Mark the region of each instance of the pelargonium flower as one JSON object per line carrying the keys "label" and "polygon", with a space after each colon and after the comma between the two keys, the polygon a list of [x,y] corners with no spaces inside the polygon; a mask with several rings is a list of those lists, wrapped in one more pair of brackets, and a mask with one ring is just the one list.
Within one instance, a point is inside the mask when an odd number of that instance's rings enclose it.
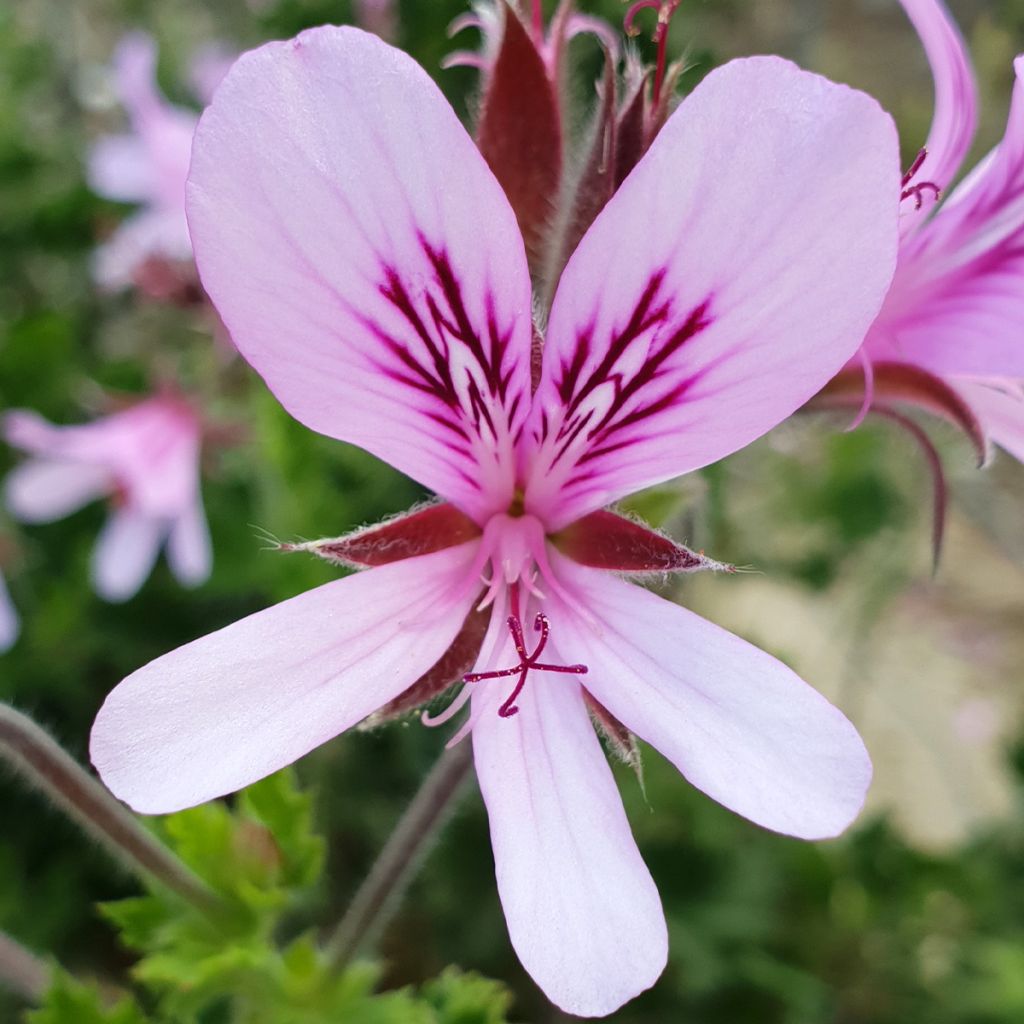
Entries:
{"label": "pelargonium flower", "polygon": [[970,146],[976,123],[977,96],[969,56],[960,34],[941,0],[902,0],[924,44],[935,80],[936,104],[933,123],[924,149],[905,177],[902,234],[897,271],[883,308],[865,341],[858,359],[822,395],[826,401],[858,400],[866,379],[866,402],[884,408],[889,401],[910,401],[955,419],[983,444],[986,436],[1024,462],[1024,55],[1015,61],[1016,78],[1005,138],[935,210],[935,198],[952,182]]}
{"label": "pelargonium flower", "polygon": [[466,681],[446,715],[467,702],[477,775],[489,816],[498,885],[514,947],[527,970],[555,1003],[576,1015],[605,1015],[653,983],[666,961],[666,928],[655,887],[635,844],[588,709],[613,734],[630,730],[666,755],[695,787],[764,827],[807,838],[836,835],[858,814],[871,773],[867,753],[849,721],[782,663],[684,609],[614,574],[714,568],[707,559],[604,508],[624,495],[715,461],[755,439],[796,409],[852,355],[881,304],[894,264],[898,225],[898,154],[893,124],[871,98],[769,57],[737,61],[711,73],[683,104],[591,227],[563,273],[540,348],[522,235],[504,192],[436,86],[409,57],[357,29],[321,28],[244,55],[229,73],[198,127],[188,188],[189,221],[202,280],[239,349],[291,414],[312,429],[363,447],[436,492],[443,502],[353,536],[302,545],[326,557],[370,568],[271,607],[155,660],[115,687],[97,716],[90,747],[93,762],[112,791],[142,813],[171,812],[244,787],[374,714],[391,714]]}
{"label": "pelargonium flower", "polygon": [[[141,209],[127,219],[97,251],[93,270],[98,284],[110,290],[139,285],[152,292],[172,291],[191,267],[192,252],[184,210],[184,189],[190,158],[192,137],[199,117],[193,111],[170,104],[159,91],[156,81],[157,48],[154,39],[138,31],[123,38],[112,59],[117,94],[130,119],[130,133],[104,136],[95,143],[88,158],[89,187],[102,196],[120,202],[140,204]],[[193,79],[201,98],[206,103],[230,62],[222,52],[207,49],[196,56]]]}
{"label": "pelargonium flower", "polygon": [[88,424],[56,427],[29,410],[13,410],[3,420],[6,442],[29,453],[32,457],[15,468],[5,480],[5,500],[10,513],[25,523],[43,523],[60,519],[99,497],[108,497],[112,509],[94,550],[91,573],[97,594],[109,601],[124,601],[134,595],[148,576],[161,547],[166,543],[168,562],[177,579],[186,586],[196,586],[208,577],[211,563],[210,542],[200,493],[199,474],[201,427],[196,412],[181,397],[161,394]]}

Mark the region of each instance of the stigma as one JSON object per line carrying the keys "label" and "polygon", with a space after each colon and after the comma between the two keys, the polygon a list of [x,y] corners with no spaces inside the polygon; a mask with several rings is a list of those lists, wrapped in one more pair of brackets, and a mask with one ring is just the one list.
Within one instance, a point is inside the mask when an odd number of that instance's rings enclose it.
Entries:
{"label": "stigma", "polygon": [[486,588],[480,607],[496,604],[509,610],[505,622],[519,662],[508,667],[469,673],[463,676],[463,683],[470,684],[515,677],[513,688],[498,710],[499,717],[510,718],[519,712],[517,703],[531,671],[560,674],[581,675],[587,673],[588,667],[581,664],[561,665],[539,661],[551,636],[551,624],[544,611],[537,611],[533,620],[534,631],[538,634],[534,649],[528,652],[524,626],[524,605],[528,603],[542,604],[551,588],[560,589],[548,564],[546,531],[538,518],[528,514],[515,516],[501,513],[493,516],[485,526],[481,546],[481,557],[489,566],[491,575],[482,577]]}

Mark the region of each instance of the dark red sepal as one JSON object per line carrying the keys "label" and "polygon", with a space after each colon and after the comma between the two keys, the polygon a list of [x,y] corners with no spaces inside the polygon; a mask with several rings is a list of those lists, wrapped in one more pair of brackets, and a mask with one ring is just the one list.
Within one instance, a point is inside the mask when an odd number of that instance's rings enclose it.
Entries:
{"label": "dark red sepal", "polygon": [[[913,365],[892,361],[881,361],[873,365],[873,385],[874,399],[881,405],[897,402],[910,404],[946,419],[961,429],[972,444],[981,465],[987,460],[988,446],[984,429],[968,403],[940,377]],[[857,367],[840,371],[808,404],[809,409],[848,408],[859,407],[863,400],[865,383],[863,371]]]}
{"label": "dark red sepal", "polygon": [[476,523],[453,505],[442,503],[428,506],[375,526],[368,527],[343,537],[300,543],[281,543],[278,548],[283,551],[307,551],[335,564],[356,568],[378,566],[439,551],[479,537],[481,532]]}
{"label": "dark red sepal", "polygon": [[618,188],[643,156],[648,144],[645,128],[646,112],[646,96],[648,77],[645,73],[633,87],[633,92],[626,97],[618,117],[615,133],[616,144],[614,158],[614,190]]}
{"label": "dark red sepal", "polygon": [[640,750],[634,735],[616,718],[587,690],[583,688],[584,701],[592,720],[614,755],[634,770],[642,786],[642,764]]}
{"label": "dark red sepal", "polygon": [[561,125],[556,92],[538,48],[517,14],[507,3],[503,3],[504,28],[499,50],[485,87],[477,131],[477,141],[481,152],[503,188],[518,219],[532,267],[536,267],[542,255],[546,230],[555,206],[561,179]]}
{"label": "dark red sepal", "polygon": [[616,110],[617,94],[614,56],[605,50],[605,69],[603,78],[598,87],[598,105],[591,131],[589,150],[566,205],[566,215],[560,219],[553,232],[544,275],[545,305],[549,305],[565,265],[589,227],[611,197],[616,186],[615,176],[616,158]]}
{"label": "dark red sepal", "polygon": [[492,605],[484,609],[473,608],[467,616],[461,629],[444,655],[408,689],[367,718],[362,724],[364,728],[372,728],[405,714],[429,702],[446,691],[472,669],[478,658],[489,624]]}
{"label": "dark red sepal", "polygon": [[709,559],[701,552],[696,552],[632,520],[605,510],[589,514],[550,538],[558,550],[582,565],[597,568],[631,573],[684,572],[707,570],[733,572],[734,567]]}

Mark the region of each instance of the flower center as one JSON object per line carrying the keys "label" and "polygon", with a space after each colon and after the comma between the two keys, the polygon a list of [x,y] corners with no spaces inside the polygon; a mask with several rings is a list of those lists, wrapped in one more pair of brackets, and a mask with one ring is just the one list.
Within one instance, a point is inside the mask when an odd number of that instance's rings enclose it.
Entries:
{"label": "flower center", "polygon": [[936,202],[941,198],[941,187],[932,181],[922,181],[912,185],[910,184],[922,165],[927,156],[927,149],[922,148],[901,180],[901,202],[913,196],[915,204],[915,210],[919,210],[923,204],[923,194],[926,190],[931,192]]}
{"label": "flower center", "polygon": [[489,585],[482,604],[490,604],[507,595],[509,613],[505,619],[519,662],[509,667],[470,673],[462,678],[468,684],[493,679],[517,677],[513,690],[498,710],[502,718],[509,718],[518,713],[517,699],[521,693],[531,670],[566,674],[581,675],[589,671],[585,665],[557,665],[539,661],[548,641],[551,630],[550,622],[544,612],[537,612],[534,618],[534,630],[539,634],[535,649],[528,653],[523,623],[522,590],[527,594],[526,600],[545,601],[545,593],[537,585],[538,578],[543,576],[545,585],[558,586],[551,574],[546,552],[545,528],[535,516],[499,514],[492,517],[484,529],[481,549],[491,564],[491,578],[484,581]]}
{"label": "flower center", "polygon": [[518,584],[513,584],[510,590],[512,612],[506,620],[519,660],[517,665],[503,669],[467,674],[462,678],[465,683],[474,683],[489,679],[510,677],[519,674],[512,692],[498,710],[499,717],[508,718],[517,714],[519,709],[515,702],[524,687],[530,670],[580,675],[588,673],[587,665],[577,664],[567,666],[542,663],[538,660],[546,645],[550,634],[550,625],[546,615],[540,611],[535,617],[534,628],[540,635],[533,653],[527,653],[523,627],[519,612],[519,599]]}

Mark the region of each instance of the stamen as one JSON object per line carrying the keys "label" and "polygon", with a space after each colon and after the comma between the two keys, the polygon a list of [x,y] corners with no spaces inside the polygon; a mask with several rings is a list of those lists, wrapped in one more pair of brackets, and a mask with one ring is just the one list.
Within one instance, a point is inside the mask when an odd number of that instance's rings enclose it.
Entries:
{"label": "stamen", "polygon": [[659,12],[652,40],[657,47],[656,69],[652,95],[652,105],[656,110],[659,104],[666,66],[668,29],[671,19],[682,0],[635,0],[628,9],[624,18],[624,30],[628,36],[635,37],[640,31],[635,24],[636,17],[641,10],[655,9]]}
{"label": "stamen", "polygon": [[922,166],[927,156],[927,148],[922,148],[913,161],[910,167],[901,179],[901,202],[913,196],[915,203],[915,210],[920,210],[923,204],[923,193],[929,190],[932,194],[936,203],[941,197],[941,187],[932,181],[923,181],[910,186],[910,183]]}
{"label": "stamen", "polygon": [[580,675],[588,673],[588,666],[579,664],[565,666],[541,663],[537,660],[546,646],[550,633],[550,623],[544,613],[538,613],[534,621],[534,630],[540,634],[536,647],[531,654],[527,653],[523,628],[518,612],[518,590],[512,587],[512,599],[513,613],[508,617],[507,622],[516,652],[520,659],[519,664],[509,668],[468,674],[463,677],[464,683],[473,683],[485,680],[510,677],[518,674],[518,679],[510,695],[502,704],[498,712],[500,717],[509,718],[518,713],[517,699],[524,687],[530,670]]}

